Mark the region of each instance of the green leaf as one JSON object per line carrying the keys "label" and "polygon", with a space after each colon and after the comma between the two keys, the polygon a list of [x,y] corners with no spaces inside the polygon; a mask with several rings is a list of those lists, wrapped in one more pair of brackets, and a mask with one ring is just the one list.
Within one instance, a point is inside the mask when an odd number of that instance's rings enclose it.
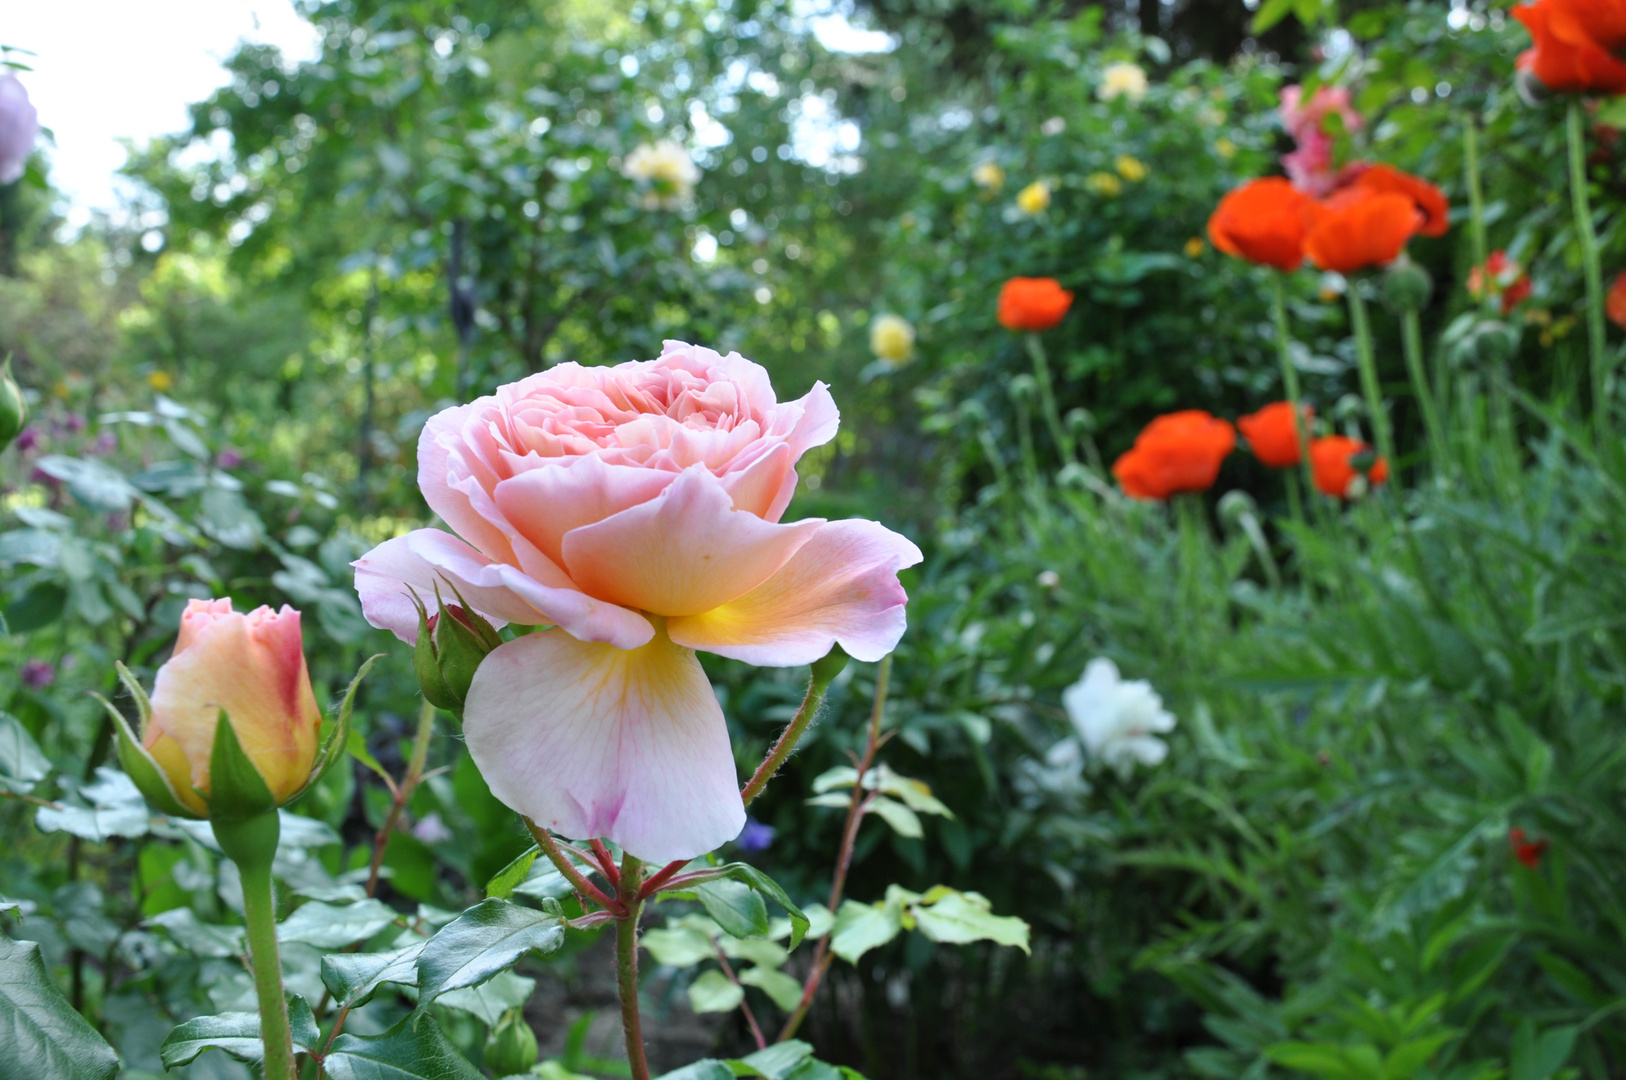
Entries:
{"label": "green leaf", "polygon": [[[809,926],[808,918],[777,882],[756,867],[743,863],[731,863],[694,874],[693,880],[703,882],[726,878],[744,883],[754,890],[771,898],[785,910],[791,921],[791,937],[790,948],[794,949],[801,941]],[[753,936],[737,934],[734,936]]]}
{"label": "green leaf", "polygon": [[1021,948],[1026,953],[1030,953],[1030,927],[1022,920],[1015,917],[993,915],[989,900],[976,893],[951,892],[932,903],[915,906],[910,910],[916,920],[918,931],[931,940],[942,943],[959,944],[980,940],[989,940],[1001,945]]}
{"label": "green leaf", "polygon": [[478,1017],[490,1027],[495,1027],[508,1010],[522,1005],[529,1000],[535,988],[535,980],[517,975],[510,971],[503,971],[480,985],[446,992],[436,1000],[439,1005],[468,1012]]}
{"label": "green leaf", "polygon": [[800,1040],[790,1040],[770,1046],[740,1059],[736,1059],[737,1063],[770,1080],[780,1080],[813,1054],[812,1045]]}
{"label": "green leaf", "polygon": [[223,709],[219,712],[210,759],[208,802],[211,820],[229,822],[251,820],[274,808],[276,803],[263,777],[244,751],[228,714]]}
{"label": "green leaf", "polygon": [[865,779],[865,786],[874,788],[886,794],[897,797],[913,811],[952,818],[953,814],[946,805],[932,795],[930,786],[921,781],[900,775],[884,764],[872,769]]}
{"label": "green leaf", "polygon": [[139,791],[126,774],[102,765],[96,771],[96,781],[80,789],[78,795],[88,806],[60,800],[56,807],[41,807],[36,814],[36,826],[44,832],[63,831],[93,842],[103,842],[114,836],[133,838],[145,835],[151,828],[151,815]]}
{"label": "green leaf", "polygon": [[813,780],[812,790],[817,794],[823,794],[839,788],[850,787],[857,783],[859,774],[856,769],[850,766],[837,766],[821,774]]}
{"label": "green leaf", "polygon": [[723,931],[737,937],[765,936],[770,930],[764,900],[747,885],[733,880],[719,879],[700,883],[695,889],[698,900]]}
{"label": "green leaf", "polygon": [[508,968],[528,951],[554,952],[564,940],[564,928],[557,917],[499,899],[488,899],[469,909],[431,938],[418,958],[420,1009],[447,991],[477,984]]}
{"label": "green leaf", "polygon": [[662,1075],[655,1080],[734,1080],[735,1074],[724,1062],[714,1059],[703,1059]]}
{"label": "green leaf", "polygon": [[[160,1046],[160,1060],[166,1070],[188,1065],[207,1049],[219,1049],[237,1060],[252,1063],[261,1061],[264,1055],[260,1018],[257,1012],[234,1012],[194,1018],[176,1027]],[[310,1005],[299,995],[290,995],[288,1000],[289,1018],[293,1043],[296,1050],[313,1051],[319,1046],[321,1036]]]}
{"label": "green leaf", "polygon": [[781,1010],[792,1012],[800,1002],[803,989],[798,980],[770,966],[753,966],[740,971],[738,978],[741,984],[760,988]]}
{"label": "green leaf", "polygon": [[846,899],[837,912],[832,930],[831,949],[835,954],[850,963],[856,963],[865,952],[885,944],[897,936],[902,930],[902,905],[890,903],[868,905]]}
{"label": "green leaf", "polygon": [[914,811],[904,804],[879,795],[869,805],[869,811],[879,815],[898,835],[912,839],[923,838],[923,828],[919,818]]}
{"label": "green leaf", "polygon": [[323,983],[341,1007],[354,1007],[367,1001],[381,985],[388,983],[417,986],[417,959],[425,943],[419,942],[398,950],[372,953],[340,953],[323,956],[321,963],[321,975]]}
{"label": "green leaf", "polygon": [[431,1017],[410,1014],[382,1035],[370,1038],[344,1034],[337,1039],[323,1061],[324,1069],[331,1080],[482,1080],[481,1073],[457,1052]]}
{"label": "green leaf", "polygon": [[650,954],[656,963],[676,967],[689,967],[716,956],[713,944],[706,934],[690,927],[668,927],[649,930],[641,936],[640,943]]}
{"label": "green leaf", "polygon": [[0,1030],[6,1034],[0,1042],[0,1077],[46,1080],[110,1080],[119,1070],[118,1056],[106,1042],[70,1004],[49,978],[37,942],[0,939]]}
{"label": "green leaf", "polygon": [[200,922],[190,907],[177,907],[145,919],[145,926],[162,928],[177,946],[196,957],[227,958],[241,957],[246,953],[244,928],[237,926],[226,926]]}
{"label": "green leaf", "polygon": [[347,905],[332,905],[315,901],[302,904],[277,929],[278,940],[287,943],[303,943],[326,949],[338,949],[372,937],[395,922],[399,916],[395,911],[376,899],[370,898]]}
{"label": "green leaf", "polygon": [[1265,0],[1254,16],[1249,29],[1255,35],[1264,33],[1294,11],[1295,0]]}
{"label": "green leaf", "polygon": [[540,848],[533,844],[528,850],[520,854],[489,880],[486,888],[487,898],[508,899],[512,894],[516,886],[525,881],[532,865],[540,854]]}
{"label": "green leaf", "polygon": [[688,988],[688,996],[691,1007],[695,1013],[727,1012],[735,1008],[744,1000],[744,990],[732,982],[719,970],[712,969],[701,974]]}
{"label": "green leaf", "polygon": [[137,490],[117,471],[105,463],[95,459],[48,455],[38,460],[35,467],[53,478],[63,481],[74,498],[88,509],[99,512],[114,513],[128,511]]}
{"label": "green leaf", "polygon": [[50,762],[20,721],[8,713],[0,712],[0,790],[24,795],[49,774]]}
{"label": "green leaf", "polygon": [[719,945],[726,956],[730,959],[740,959],[771,968],[777,968],[785,962],[788,956],[788,951],[778,943],[765,938],[750,938],[742,939],[724,935],[720,938]]}

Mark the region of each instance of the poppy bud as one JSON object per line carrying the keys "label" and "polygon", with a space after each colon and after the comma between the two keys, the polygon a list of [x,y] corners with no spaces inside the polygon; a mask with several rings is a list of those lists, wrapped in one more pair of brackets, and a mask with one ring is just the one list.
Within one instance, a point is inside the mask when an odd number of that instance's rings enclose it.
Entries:
{"label": "poppy bud", "polygon": [[1064,422],[1070,434],[1076,439],[1082,439],[1093,435],[1098,427],[1098,423],[1092,412],[1080,407],[1069,410],[1064,418]]}
{"label": "poppy bud", "polygon": [[1012,378],[1008,385],[1008,390],[1012,398],[1019,403],[1024,403],[1033,399],[1037,392],[1037,383],[1033,376],[1023,374]]}
{"label": "poppy bud", "polygon": [[460,714],[476,671],[484,657],[503,643],[493,626],[478,614],[458,604],[447,605],[436,593],[439,611],[431,616],[423,606],[419,605],[420,625],[414,652],[414,666],[424,698],[437,707]]}
{"label": "poppy bud", "polygon": [[27,408],[20,387],[12,376],[9,356],[0,369],[0,451],[6,448],[22,431],[27,421]]}
{"label": "poppy bud", "polygon": [[1432,281],[1427,271],[1404,256],[1385,270],[1382,281],[1383,300],[1394,310],[1404,312],[1419,310],[1428,303],[1432,290]]}
{"label": "poppy bud", "polygon": [[484,1048],[484,1066],[494,1077],[501,1077],[528,1074],[538,1059],[539,1049],[536,1037],[518,1009],[511,1009],[491,1031]]}
{"label": "poppy bud", "polygon": [[1233,490],[1228,492],[1219,499],[1216,508],[1219,519],[1229,530],[1239,527],[1244,518],[1257,516],[1257,504],[1249,494],[1240,490]]}
{"label": "poppy bud", "polygon": [[1481,324],[1472,334],[1468,342],[1468,353],[1472,360],[1482,367],[1497,367],[1511,360],[1518,348],[1519,331],[1510,324],[1500,321],[1488,321]]}

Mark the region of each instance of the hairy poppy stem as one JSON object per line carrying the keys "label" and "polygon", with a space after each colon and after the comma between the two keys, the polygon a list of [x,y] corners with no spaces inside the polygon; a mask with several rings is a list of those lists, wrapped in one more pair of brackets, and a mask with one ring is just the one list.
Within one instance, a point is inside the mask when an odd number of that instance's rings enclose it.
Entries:
{"label": "hairy poppy stem", "polygon": [[[1291,409],[1299,449],[1299,471],[1305,478],[1306,490],[1314,491],[1310,474],[1308,425],[1304,423],[1298,374],[1292,358],[1292,341],[1286,309],[1286,273],[1278,271],[1272,275],[1272,310],[1277,342],[1278,359],[1284,383],[1284,393]],[[1305,520],[1297,484],[1289,482],[1286,486],[1291,516],[1296,523],[1303,524]]]}
{"label": "hairy poppy stem", "polygon": [[1351,277],[1348,283],[1347,294],[1352,326],[1356,344],[1359,373],[1376,444],[1380,455],[1390,463],[1392,485],[1398,485],[1397,467],[1391,431],[1376,370],[1370,321],[1359,281]]}
{"label": "hairy poppy stem", "polygon": [[1420,317],[1415,307],[1403,310],[1400,316],[1405,360],[1422,415],[1435,472],[1443,471],[1445,464],[1445,434],[1434,394],[1424,367]]}
{"label": "hairy poppy stem", "polygon": [[1025,335],[1026,345],[1032,361],[1042,411],[1053,438],[1066,463],[1075,465],[1077,461],[1072,440],[1060,418],[1046,353],[1039,334],[1032,332]]}
{"label": "hairy poppy stem", "polygon": [[1603,293],[1600,258],[1587,193],[1583,107],[1578,97],[1572,97],[1567,108],[1567,134],[1570,184],[1575,227],[1581,250],[1587,297],[1587,323],[1591,371],[1591,387],[1596,441],[1601,442],[1607,435],[1610,423],[1607,393],[1610,371],[1606,354]]}
{"label": "hairy poppy stem", "polygon": [[624,852],[619,876],[618,897],[624,913],[618,920],[616,938],[616,957],[618,985],[627,1055],[633,1080],[649,1080],[650,1076],[642,1034],[638,993],[637,926],[642,904],[639,893],[643,877],[643,864],[635,857]]}

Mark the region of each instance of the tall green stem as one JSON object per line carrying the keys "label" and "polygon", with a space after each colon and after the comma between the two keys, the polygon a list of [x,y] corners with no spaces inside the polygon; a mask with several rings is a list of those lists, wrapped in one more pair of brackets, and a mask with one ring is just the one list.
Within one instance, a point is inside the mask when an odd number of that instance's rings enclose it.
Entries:
{"label": "tall green stem", "polygon": [[1355,337],[1360,377],[1378,451],[1389,463],[1392,479],[1397,468],[1392,437],[1377,375],[1369,319],[1359,280],[1351,279],[1348,284],[1347,294],[1353,332]]}
{"label": "tall green stem", "polygon": [[[1299,446],[1299,470],[1304,475],[1307,489],[1312,491],[1308,450],[1309,434],[1308,426],[1304,423],[1298,374],[1292,358],[1292,343],[1287,314],[1285,273],[1277,272],[1272,275],[1272,309],[1276,335],[1278,358],[1284,385],[1284,392],[1291,409]],[[1291,482],[1286,485],[1291,515],[1295,522],[1303,523],[1304,517],[1297,484]]]}
{"label": "tall green stem", "polygon": [[1605,349],[1604,304],[1600,258],[1588,199],[1582,104],[1578,98],[1572,98],[1568,105],[1566,125],[1572,205],[1575,227],[1581,250],[1587,297],[1587,320],[1595,435],[1600,440],[1607,436],[1610,420],[1607,395],[1610,371]]}
{"label": "tall green stem", "polygon": [[1041,409],[1056,445],[1067,463],[1076,464],[1077,460],[1071,438],[1061,421],[1055,398],[1047,357],[1039,333],[1029,333],[1024,336],[1038,386]]}
{"label": "tall green stem", "polygon": [[1477,120],[1470,114],[1464,127],[1464,153],[1467,191],[1470,205],[1470,230],[1476,267],[1484,267],[1488,258],[1488,246],[1484,218],[1484,203],[1479,163]]}
{"label": "tall green stem", "polygon": [[1419,312],[1414,307],[1401,312],[1403,349],[1409,373],[1422,415],[1434,469],[1439,472],[1445,465],[1445,433],[1437,407],[1435,397],[1424,366]]}
{"label": "tall green stem", "polygon": [[642,1034],[638,990],[637,929],[642,903],[637,895],[645,877],[642,862],[629,854],[623,854],[618,885],[619,899],[626,909],[625,915],[617,921],[616,944],[617,978],[627,1055],[633,1080],[649,1080],[650,1076]]}
{"label": "tall green stem", "polygon": [[271,868],[281,826],[276,809],[243,822],[213,822],[213,830],[222,849],[238,867],[242,886],[247,940],[259,1008],[264,1055],[263,1080],[296,1080],[293,1046],[276,933],[275,897]]}
{"label": "tall green stem", "polygon": [[812,665],[809,682],[801,707],[741,792],[742,800],[748,804],[761,793],[778,769],[790,755],[816,715],[834,678],[846,667],[848,655],[837,646],[823,658]]}

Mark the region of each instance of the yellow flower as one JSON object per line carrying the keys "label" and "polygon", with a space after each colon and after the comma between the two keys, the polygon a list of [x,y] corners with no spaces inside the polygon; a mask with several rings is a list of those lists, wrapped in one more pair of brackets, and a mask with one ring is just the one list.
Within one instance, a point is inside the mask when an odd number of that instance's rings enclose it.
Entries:
{"label": "yellow flower", "polygon": [[1124,180],[1132,182],[1139,182],[1145,179],[1148,174],[1146,166],[1136,158],[1128,155],[1119,155],[1115,161],[1115,169]]}
{"label": "yellow flower", "polygon": [[1044,181],[1036,181],[1023,189],[1016,197],[1016,203],[1023,212],[1030,215],[1037,215],[1046,209],[1051,203],[1051,192],[1049,184]]}
{"label": "yellow flower", "polygon": [[1095,172],[1086,177],[1084,183],[1087,189],[1095,194],[1106,197],[1115,197],[1122,193],[1122,183],[1117,175],[1105,172]]}
{"label": "yellow flower", "polygon": [[1339,291],[1328,286],[1324,285],[1319,290],[1318,295],[1321,300],[1326,303],[1331,303],[1337,300],[1340,295]]}
{"label": "yellow flower", "polygon": [[150,388],[161,393],[167,392],[174,386],[174,379],[169,373],[161,370],[156,370],[147,375],[145,381]]}
{"label": "yellow flower", "polygon": [[904,318],[888,313],[877,316],[872,323],[870,333],[870,346],[873,353],[881,360],[890,366],[900,365],[909,359],[913,350],[915,332],[911,324]]}
{"label": "yellow flower", "polygon": [[1123,62],[1110,65],[1104,69],[1097,94],[1102,101],[1110,101],[1120,96],[1124,96],[1134,103],[1138,103],[1146,94],[1148,87],[1148,81],[1145,71],[1136,64]]}
{"label": "yellow flower", "polygon": [[1005,173],[999,164],[990,160],[985,160],[976,165],[971,172],[971,178],[975,184],[991,193],[999,191],[1002,187],[1005,180]]}
{"label": "yellow flower", "polygon": [[1206,248],[1205,242],[1199,237],[1193,236],[1184,244],[1184,253],[1189,258],[1196,258],[1202,255]]}
{"label": "yellow flower", "polygon": [[1230,140],[1226,138],[1220,138],[1214,144],[1214,150],[1221,158],[1228,159],[1234,157],[1237,152],[1237,146]]}

